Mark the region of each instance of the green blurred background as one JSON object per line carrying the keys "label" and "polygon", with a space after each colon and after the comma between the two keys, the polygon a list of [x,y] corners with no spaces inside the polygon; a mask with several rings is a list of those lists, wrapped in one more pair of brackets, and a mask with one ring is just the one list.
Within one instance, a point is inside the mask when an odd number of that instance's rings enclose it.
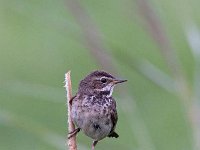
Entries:
{"label": "green blurred background", "polygon": [[[116,88],[114,95],[116,97],[119,117],[117,128],[120,138],[116,139],[105,138],[97,145],[96,150],[104,149],[113,150],[125,149],[130,150],[200,150],[200,115],[199,110],[200,80],[200,21],[199,0],[134,0],[103,0],[99,1],[89,0],[0,0],[0,150],[66,150],[65,141],[67,136],[66,93],[63,87],[64,75],[66,71],[71,70],[73,93],[76,93],[79,81],[90,72],[97,69],[103,69],[119,77],[128,79],[127,83]],[[80,150],[90,149],[92,140],[81,133],[78,136],[78,145]]]}

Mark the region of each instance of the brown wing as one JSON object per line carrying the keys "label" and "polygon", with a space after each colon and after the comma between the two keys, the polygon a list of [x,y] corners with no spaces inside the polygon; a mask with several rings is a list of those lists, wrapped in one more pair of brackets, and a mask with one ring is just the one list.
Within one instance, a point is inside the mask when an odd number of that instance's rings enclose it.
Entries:
{"label": "brown wing", "polygon": [[112,97],[112,103],[110,107],[112,108],[110,108],[111,112],[111,120],[113,125],[109,135],[107,136],[110,137],[116,137],[117,139],[118,135],[118,134],[114,132],[118,119],[118,117],[116,107],[116,103],[114,99]]}

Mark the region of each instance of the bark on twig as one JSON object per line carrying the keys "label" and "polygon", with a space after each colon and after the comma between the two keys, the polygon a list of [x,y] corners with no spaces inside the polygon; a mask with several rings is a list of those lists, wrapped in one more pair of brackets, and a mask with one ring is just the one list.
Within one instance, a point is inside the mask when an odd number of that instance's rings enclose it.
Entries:
{"label": "bark on twig", "polygon": [[[71,114],[71,108],[70,101],[72,97],[72,89],[70,75],[70,71],[68,71],[65,75],[65,86],[64,86],[66,90],[67,94],[67,99],[68,115],[68,132],[74,131],[75,130],[75,126],[73,122],[72,123]],[[76,140],[76,136],[71,137],[70,140],[69,138],[67,142],[68,144],[68,149],[71,150],[77,150]]]}

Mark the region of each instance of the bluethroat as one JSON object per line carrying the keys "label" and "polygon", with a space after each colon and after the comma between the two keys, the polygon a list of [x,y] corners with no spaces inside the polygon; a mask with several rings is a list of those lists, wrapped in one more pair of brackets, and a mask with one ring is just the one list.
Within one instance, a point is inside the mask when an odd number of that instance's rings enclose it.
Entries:
{"label": "bluethroat", "polygon": [[69,101],[72,106],[71,115],[73,122],[77,127],[76,129],[68,134],[68,138],[74,136],[81,130],[89,137],[93,139],[92,150],[94,150],[96,144],[101,140],[106,137],[113,137],[118,138],[119,135],[115,132],[115,128],[118,120],[117,110],[116,107],[116,103],[112,95],[113,90],[115,85],[126,81],[128,80],[121,80],[114,77],[110,74],[104,71],[94,71],[88,75],[80,82],[77,94]]}

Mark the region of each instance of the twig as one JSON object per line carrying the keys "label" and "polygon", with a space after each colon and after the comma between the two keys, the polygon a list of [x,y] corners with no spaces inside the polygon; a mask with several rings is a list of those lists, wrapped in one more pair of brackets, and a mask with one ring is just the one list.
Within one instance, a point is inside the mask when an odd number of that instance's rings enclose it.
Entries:
{"label": "twig", "polygon": [[[68,71],[65,75],[65,86],[64,86],[66,90],[67,94],[67,98],[68,114],[68,131],[70,132],[75,130],[75,126],[73,122],[72,123],[71,114],[71,108],[70,101],[72,97],[72,89],[70,75],[70,71]],[[74,136],[70,138],[67,143],[68,143],[68,146],[69,150],[77,150],[76,140],[76,136]]]}

